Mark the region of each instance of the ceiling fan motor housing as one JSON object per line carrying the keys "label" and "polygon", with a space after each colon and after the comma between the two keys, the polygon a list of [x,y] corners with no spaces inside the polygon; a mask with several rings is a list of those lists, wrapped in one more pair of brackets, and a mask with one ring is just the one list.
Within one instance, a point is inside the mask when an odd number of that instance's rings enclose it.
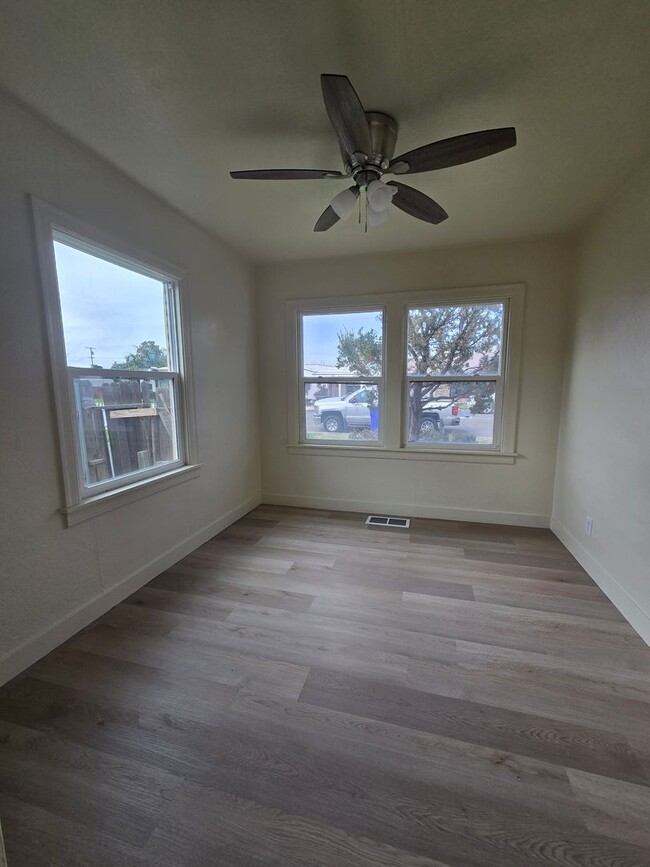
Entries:
{"label": "ceiling fan motor housing", "polygon": [[[369,111],[364,113],[368,122],[373,153],[366,155],[369,159],[364,163],[354,157],[350,158],[341,147],[341,155],[347,171],[353,174],[358,183],[365,184],[375,179],[388,169],[388,165],[395,152],[398,130],[398,125],[395,119],[386,113],[375,111]],[[356,173],[362,169],[373,174],[366,178],[358,178]]]}

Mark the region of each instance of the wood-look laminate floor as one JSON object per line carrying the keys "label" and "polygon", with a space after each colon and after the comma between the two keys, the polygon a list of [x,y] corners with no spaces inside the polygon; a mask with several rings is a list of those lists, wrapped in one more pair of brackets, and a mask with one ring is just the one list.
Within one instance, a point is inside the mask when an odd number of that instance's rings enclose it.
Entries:
{"label": "wood-look laminate floor", "polygon": [[268,867],[542,867],[648,867],[650,863],[650,650],[549,531],[414,519],[410,531],[366,528],[364,516],[263,506],[239,521],[0,690],[0,811],[9,867]]}

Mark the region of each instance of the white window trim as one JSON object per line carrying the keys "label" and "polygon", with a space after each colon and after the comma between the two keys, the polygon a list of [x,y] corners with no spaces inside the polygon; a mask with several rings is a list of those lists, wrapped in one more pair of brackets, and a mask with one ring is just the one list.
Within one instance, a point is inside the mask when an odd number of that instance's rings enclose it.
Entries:
{"label": "white window trim", "polygon": [[[189,308],[184,287],[184,270],[97,229],[93,226],[31,195],[31,200],[50,354],[51,372],[57,419],[65,498],[61,511],[66,517],[68,526],[120,506],[197,475],[200,468],[198,463],[194,399],[192,382]],[[154,469],[124,477],[124,483],[108,490],[84,488],[72,377],[81,370],[87,375],[88,370],[68,367],[66,353],[53,239],[57,232],[74,240],[75,246],[113,262],[175,286],[175,301],[171,327],[175,330],[174,342],[178,348],[177,372],[152,372],[152,376],[174,380],[179,392],[178,397],[179,459],[158,472]],[[119,371],[119,377],[141,376],[137,371]],[[106,375],[106,371],[97,368],[96,376]]]}
{"label": "white window trim", "polygon": [[[396,460],[439,460],[457,462],[513,464],[517,459],[516,439],[520,372],[522,349],[525,284],[510,284],[358,296],[347,296],[289,301],[287,307],[288,435],[287,448],[290,454],[301,455],[373,457]],[[473,302],[480,303],[505,302],[503,341],[501,412],[494,422],[499,444],[470,446],[407,444],[408,381],[404,355],[408,307]],[[363,310],[384,309],[384,351],[384,391],[380,419],[382,442],[373,445],[348,443],[340,444],[305,442],[299,390],[302,381],[300,327],[301,314],[353,312]],[[465,375],[464,381],[473,379]]]}

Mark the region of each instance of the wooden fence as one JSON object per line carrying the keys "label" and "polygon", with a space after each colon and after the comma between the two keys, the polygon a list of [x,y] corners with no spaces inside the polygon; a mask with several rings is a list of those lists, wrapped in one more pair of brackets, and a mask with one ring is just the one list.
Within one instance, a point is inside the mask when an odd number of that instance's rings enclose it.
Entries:
{"label": "wooden fence", "polygon": [[92,380],[76,380],[81,408],[87,467],[87,484],[94,484],[175,459],[173,420],[170,405],[170,391],[166,386],[167,380],[158,381],[158,388],[149,380],[124,379],[95,385]]}

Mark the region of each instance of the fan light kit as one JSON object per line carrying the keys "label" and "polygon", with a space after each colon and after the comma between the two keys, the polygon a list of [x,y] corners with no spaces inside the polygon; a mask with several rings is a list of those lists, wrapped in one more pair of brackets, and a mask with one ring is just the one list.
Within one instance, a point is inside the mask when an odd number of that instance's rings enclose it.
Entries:
{"label": "fan light kit", "polygon": [[440,223],[449,216],[442,207],[423,193],[398,181],[391,180],[386,183],[382,180],[384,174],[412,174],[436,170],[466,163],[500,152],[516,145],[516,133],[513,127],[485,130],[457,136],[426,145],[393,158],[398,132],[397,122],[386,113],[374,111],[365,111],[349,79],[343,75],[322,74],[321,79],[322,93],[329,118],[337,134],[345,171],[301,169],[271,169],[231,172],[231,177],[237,179],[276,180],[353,178],[354,185],[338,193],[316,222],[314,231],[325,231],[341,220],[347,219],[359,202],[359,221],[365,213],[365,226],[376,226],[388,219],[391,204],[414,217],[433,224]]}

